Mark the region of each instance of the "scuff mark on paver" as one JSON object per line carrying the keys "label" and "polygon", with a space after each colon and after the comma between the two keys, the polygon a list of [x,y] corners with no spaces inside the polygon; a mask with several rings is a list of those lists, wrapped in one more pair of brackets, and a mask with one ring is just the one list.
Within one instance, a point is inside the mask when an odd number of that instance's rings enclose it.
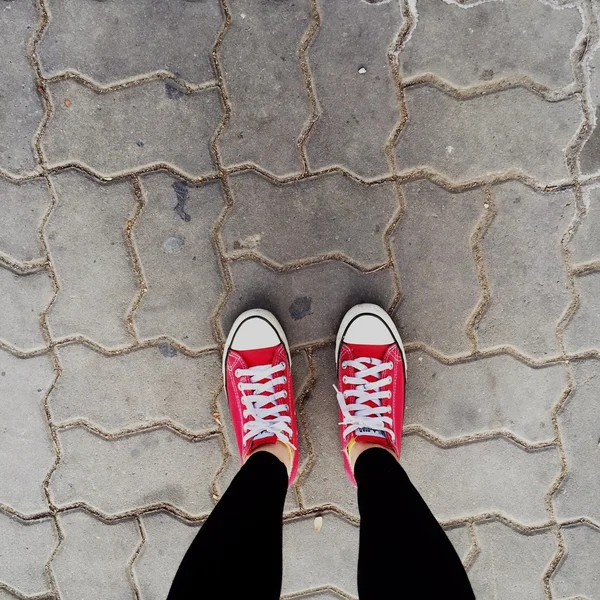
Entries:
{"label": "scuff mark on paver", "polygon": [[165,82],[165,91],[168,98],[172,100],[176,100],[181,98],[186,95],[186,91],[182,90],[176,83],[174,80],[168,79]]}
{"label": "scuff mark on paver", "polygon": [[292,303],[289,308],[289,312],[292,318],[296,321],[301,319],[311,314],[312,298],[305,296],[300,296],[295,299]]}
{"label": "scuff mark on paver", "polygon": [[177,204],[174,209],[177,215],[183,220],[187,222],[191,221],[191,217],[185,210],[185,205],[188,199],[189,191],[187,184],[183,181],[175,181],[172,185],[177,197]]}
{"label": "scuff mark on paver", "polygon": [[158,348],[161,354],[166,357],[169,358],[175,357],[177,354],[177,350],[167,342],[163,342],[159,344],[158,343]]}

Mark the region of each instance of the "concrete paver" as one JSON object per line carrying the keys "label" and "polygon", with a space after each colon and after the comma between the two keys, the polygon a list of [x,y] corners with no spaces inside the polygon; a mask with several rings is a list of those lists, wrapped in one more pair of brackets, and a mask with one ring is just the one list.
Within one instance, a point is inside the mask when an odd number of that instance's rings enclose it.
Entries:
{"label": "concrete paver", "polygon": [[167,596],[178,567],[192,541],[198,532],[200,525],[196,523],[185,523],[165,513],[158,512],[142,517],[146,540],[139,556],[134,565],[134,572],[139,585],[141,596],[144,600],[164,600]]}
{"label": "concrete paver", "polygon": [[597,379],[600,374],[599,366],[593,360],[579,363],[573,367],[574,390],[560,414],[559,418],[566,458],[569,470],[568,475],[556,496],[555,502],[557,513],[563,519],[586,517],[597,523],[600,522],[600,507],[597,500],[600,489],[600,482],[596,468],[599,445],[598,423],[600,418],[600,408],[598,404]]}
{"label": "concrete paver", "polygon": [[485,197],[481,191],[470,191],[459,194],[452,194],[427,180],[404,186],[405,211],[393,235],[392,242],[395,264],[400,276],[402,299],[396,314],[405,342],[420,341],[447,354],[454,354],[468,349],[467,322],[475,309],[482,293],[478,282],[475,261],[471,244],[471,239],[485,213]]}
{"label": "concrete paver", "polygon": [[[543,185],[568,178],[568,173],[564,153],[565,148],[577,132],[582,120],[579,103],[573,98],[554,103],[546,102],[539,96],[520,87],[479,96],[466,100],[457,100],[430,85],[406,89],[406,101],[409,120],[396,146],[398,167],[402,172],[417,168],[429,168],[454,181],[464,181],[506,171],[517,171],[536,179]],[[525,137],[521,133],[526,130],[531,134]]]}
{"label": "concrete paver", "polygon": [[482,242],[491,294],[491,303],[477,328],[481,347],[510,345],[531,356],[556,355],[559,351],[556,329],[557,324],[572,300],[564,259],[561,249],[561,240],[575,215],[575,198],[571,192],[562,192],[542,198],[529,188],[517,183],[506,183],[494,189],[497,214]]}
{"label": "concrete paver", "polygon": [[128,220],[133,216],[136,201],[132,186],[127,182],[101,185],[89,178],[74,171],[67,171],[52,178],[57,200],[45,230],[50,253],[58,280],[59,291],[47,318],[54,337],[61,338],[78,335],[89,338],[106,347],[115,347],[126,345],[132,339],[126,328],[126,315],[136,293],[136,282],[123,236]]}
{"label": "concrete paver", "polygon": [[2,209],[3,226],[0,230],[0,253],[6,255],[9,260],[24,262],[43,258],[43,252],[38,233],[40,223],[50,204],[50,195],[43,180],[35,180],[19,184],[14,184],[6,180],[0,180],[0,205]]}
{"label": "concrete paver", "polygon": [[0,580],[27,595],[34,595],[43,594],[51,590],[45,572],[45,567],[56,544],[53,522],[49,519],[45,519],[31,522],[17,520],[0,513],[0,535],[3,542],[0,552]]}
{"label": "concrete paver", "polygon": [[357,1],[348,3],[324,2],[321,11],[321,25],[309,52],[310,63],[314,86],[320,109],[319,118],[313,128],[307,144],[307,155],[312,169],[334,166],[341,166],[366,179],[385,175],[390,172],[390,165],[384,151],[393,130],[400,118],[396,84],[391,73],[387,51],[393,44],[403,22],[401,7],[398,2],[382,2],[374,3]]}
{"label": "concrete paver", "polygon": [[176,12],[168,3],[157,3],[152,0],[103,4],[93,0],[85,0],[84,4],[60,0],[50,0],[50,20],[40,47],[41,63],[46,76],[52,76],[73,70],[101,84],[109,84],[159,71],[168,71],[193,84],[200,84],[214,79],[211,61],[211,50],[222,22],[221,10],[217,0],[179,3]]}
{"label": "concrete paver", "polygon": [[65,423],[83,419],[96,425],[108,433],[116,433],[128,429],[166,421],[193,433],[199,433],[216,428],[210,401],[219,390],[221,371],[218,354],[206,354],[196,358],[187,357],[166,344],[156,346],[121,355],[107,357],[82,345],[65,346],[57,352],[63,373],[48,400],[55,423]]}
{"label": "concrete paver", "polygon": [[213,342],[210,317],[223,291],[219,268],[211,239],[211,233],[214,223],[223,207],[223,200],[219,184],[211,183],[195,188],[164,174],[146,176],[142,183],[146,199],[146,205],[133,231],[142,266],[147,292],[133,318],[140,336],[144,338],[153,338],[162,335],[169,335],[188,347],[195,348],[211,346]]}
{"label": "concrete paver", "polygon": [[115,523],[105,523],[94,516],[82,511],[71,511],[59,517],[64,536],[64,540],[51,563],[61,597],[70,600],[93,597],[102,589],[102,597],[111,600],[123,600],[133,597],[127,570],[127,565],[140,541],[140,535],[135,521],[130,519]]}
{"label": "concrete paver", "polygon": [[[398,202],[394,185],[390,183],[373,186],[365,186],[341,174],[337,173],[280,186],[269,181],[257,173],[249,172],[231,177],[230,184],[236,202],[222,230],[227,255],[235,256],[252,251],[280,264],[288,263],[321,255],[339,253],[367,267],[385,263],[388,259],[384,245],[383,236],[398,209]],[[360,218],[356,218],[355,209],[360,210]]]}
{"label": "concrete paver", "polygon": [[300,172],[301,160],[296,144],[310,115],[310,105],[298,57],[298,47],[311,21],[309,0],[297,0],[293,3],[283,2],[269,3],[269,10],[265,10],[265,0],[239,0],[232,4],[232,23],[224,36],[220,58],[227,84],[227,91],[231,106],[231,117],[219,139],[219,148],[225,165],[255,163],[272,174],[281,176]]}
{"label": "concrete paver", "polygon": [[45,271],[25,275],[17,275],[6,269],[0,267],[0,288],[2,307],[0,314],[0,340],[24,351],[33,351],[44,346],[45,342],[40,322],[41,315],[48,307],[53,296],[53,291],[51,279]]}
{"label": "concrete paver", "polygon": [[445,439],[483,433],[487,431],[500,429],[511,432],[521,439],[532,444],[553,440],[554,436],[551,419],[551,410],[558,402],[567,387],[566,369],[560,364],[534,369],[507,355],[485,358],[475,362],[452,365],[445,365],[425,353],[420,352],[408,355],[409,377],[407,381],[406,425],[419,425]]}
{"label": "concrete paver", "polygon": [[200,516],[212,508],[209,487],[221,463],[218,440],[212,438],[194,443],[183,438],[172,432],[160,429],[110,440],[82,428],[60,431],[59,438],[64,456],[49,485],[58,505],[66,506],[80,500],[106,514],[117,514],[126,512],[132,508],[166,503],[193,516]]}
{"label": "concrete paver", "polygon": [[[542,580],[545,572],[557,549],[556,537],[549,532],[545,532],[534,535],[524,535],[499,522],[493,522],[477,526],[477,531],[480,553],[469,573],[475,595],[478,600],[508,600],[516,598],[525,598],[533,600],[544,600],[545,594]],[[522,560],[526,555],[529,560]]]}
{"label": "concrete paver", "polygon": [[441,521],[465,517],[469,514],[500,513],[526,525],[533,525],[544,523],[546,519],[545,494],[560,471],[559,457],[554,447],[528,453],[511,441],[504,439],[495,439],[470,443],[446,448],[440,447],[418,435],[409,435],[404,440],[402,450],[404,466],[415,486],[426,500],[435,516]]}
{"label": "concrete paver", "polygon": [[574,46],[583,25],[579,10],[574,6],[564,8],[532,0],[506,0],[502,2],[482,2],[467,8],[459,3],[445,2],[441,3],[422,1],[417,3],[418,25],[399,57],[404,77],[417,78],[427,73],[433,73],[457,87],[465,87],[509,77],[529,76],[534,82],[554,90],[573,83],[574,75],[570,60],[570,51]]}
{"label": "concrete paver", "polygon": [[[293,0],[183,1],[11,0],[0,3],[0,472],[0,599],[94,600],[101,588],[103,598],[163,600],[186,547],[240,466],[221,385],[220,354],[225,333],[240,310],[262,306],[277,313],[291,341],[300,426],[301,476],[285,502],[285,595],[316,600],[356,598],[357,497],[342,471],[334,383],[333,341],[342,313],[358,301],[376,301],[391,312],[407,344],[409,371],[403,464],[466,563],[478,598],[595,598],[598,590],[597,357],[600,347],[599,153],[600,49],[594,3],[551,0]],[[325,521],[319,533],[312,524],[319,513]]]}
{"label": "concrete paver", "polygon": [[585,264],[600,261],[600,188],[589,189],[587,213],[578,229],[569,246],[572,253],[572,262],[575,264]]}
{"label": "concrete paver", "polygon": [[213,169],[209,146],[210,139],[221,117],[221,108],[218,90],[211,88],[188,95],[174,86],[170,81],[153,81],[113,92],[99,95],[92,90],[72,80],[54,82],[49,88],[55,108],[42,143],[50,165],[57,166],[74,163],[84,165],[107,177],[153,165],[167,163],[194,178],[211,173]]}
{"label": "concrete paver", "polygon": [[[330,261],[283,273],[277,272],[254,261],[243,261],[232,263],[231,270],[234,288],[226,307],[222,321],[223,329],[228,330],[238,313],[252,306],[261,305],[274,312],[281,322],[291,345],[303,344],[334,336],[343,313],[356,302],[375,302],[389,307],[395,295],[392,273],[388,270],[367,273],[363,273],[339,261]],[[335,295],[331,287],[335,281]]]}
{"label": "concrete paver", "polygon": [[567,351],[576,353],[600,348],[600,321],[598,317],[600,306],[600,274],[593,272],[575,279],[580,299],[578,310],[567,325],[564,338]]}
{"label": "concrete paver", "polygon": [[34,4],[29,2],[5,2],[0,9],[0,54],[3,58],[2,81],[2,91],[0,98],[0,169],[19,175],[34,172],[36,165],[33,144],[35,134],[42,118],[42,105],[36,91],[35,78],[28,61],[28,46],[36,25],[36,9]]}
{"label": "concrete paver", "polygon": [[[324,514],[322,529],[317,533],[314,528],[313,519],[294,520],[284,525],[283,548],[286,559],[284,566],[283,585],[282,594],[302,591],[302,589],[331,585],[347,594],[357,597],[356,582],[356,571],[358,559],[358,529],[337,515]],[[338,565],[333,571],[330,564]]]}
{"label": "concrete paver", "polygon": [[556,598],[570,598],[578,596],[595,600],[599,597],[600,583],[600,530],[584,525],[566,528],[564,532],[566,551],[566,557],[564,561],[559,567],[552,580],[554,593]]}
{"label": "concrete paver", "polygon": [[0,438],[3,459],[0,463],[0,476],[3,482],[0,494],[0,503],[8,506],[21,514],[28,515],[45,511],[47,507],[42,487],[43,479],[54,462],[54,453],[50,438],[50,432],[43,413],[42,401],[54,378],[51,361],[46,357],[36,357],[25,360],[17,358],[6,352],[0,350],[0,413],[1,417]]}
{"label": "concrete paver", "polygon": [[303,501],[306,507],[333,504],[348,513],[358,517],[358,506],[355,489],[349,485],[345,472],[339,438],[339,423],[338,405],[333,384],[337,382],[335,367],[335,354],[332,347],[327,347],[315,352],[314,359],[316,370],[316,385],[304,402],[303,409],[306,426],[304,430],[302,465],[305,470],[302,474],[302,487]]}

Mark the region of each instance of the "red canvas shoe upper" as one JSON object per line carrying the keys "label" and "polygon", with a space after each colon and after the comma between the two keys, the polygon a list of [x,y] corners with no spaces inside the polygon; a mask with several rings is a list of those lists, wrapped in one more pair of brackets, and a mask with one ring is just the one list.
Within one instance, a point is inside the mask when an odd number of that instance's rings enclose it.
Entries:
{"label": "red canvas shoe upper", "polygon": [[388,344],[355,344],[342,341],[339,346],[337,397],[340,410],[340,432],[345,468],[349,479],[356,486],[356,482],[350,462],[349,453],[356,442],[374,443],[392,450],[396,456],[400,457],[405,396],[405,384],[406,374],[404,356],[400,343],[395,342]]}
{"label": "red canvas shoe upper", "polygon": [[[242,462],[259,446],[280,441],[289,447],[292,460],[292,467],[289,479],[289,486],[294,482],[298,471],[298,434],[295,415],[293,386],[288,355],[284,342],[274,346],[241,350],[229,348],[224,359],[224,371],[226,391],[234,428],[235,436]],[[256,345],[260,346],[262,340],[256,339]]]}

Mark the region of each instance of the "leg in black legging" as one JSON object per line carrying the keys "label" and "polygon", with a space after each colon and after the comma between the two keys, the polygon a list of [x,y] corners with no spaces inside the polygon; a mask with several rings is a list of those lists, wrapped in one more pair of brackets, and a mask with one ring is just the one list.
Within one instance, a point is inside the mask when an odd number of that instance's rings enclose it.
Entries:
{"label": "leg in black legging", "polygon": [[251,456],[239,472],[193,541],[180,566],[171,587],[168,600],[239,599],[247,597],[248,591],[254,589],[260,598],[266,600],[278,600],[281,592],[282,578],[282,527],[283,511],[288,482],[286,467],[272,453],[258,452]]}
{"label": "leg in black legging", "polygon": [[392,600],[400,598],[471,600],[475,598],[466,573],[457,554],[445,533],[410,480],[401,466],[391,454],[381,448],[365,450],[358,458],[355,467],[355,474],[358,485],[358,500],[361,519],[358,577],[359,600]]}

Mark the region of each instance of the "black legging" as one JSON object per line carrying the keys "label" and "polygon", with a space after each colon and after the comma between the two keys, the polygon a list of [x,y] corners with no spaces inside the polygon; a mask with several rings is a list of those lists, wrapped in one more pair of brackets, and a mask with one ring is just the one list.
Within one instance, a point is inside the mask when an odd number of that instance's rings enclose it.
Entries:
{"label": "black legging", "polygon": [[[358,485],[358,501],[361,518],[358,572],[358,588],[360,600],[376,600],[406,598],[463,600],[475,598],[462,564],[448,538],[398,462],[385,450],[375,448],[363,452],[356,461],[355,472]],[[268,452],[258,452],[249,459],[239,472],[197,535],[183,559],[170,590],[168,600],[239,599],[250,597],[262,600],[275,600],[280,598],[282,579],[282,521],[287,485],[287,473],[283,464]]]}

